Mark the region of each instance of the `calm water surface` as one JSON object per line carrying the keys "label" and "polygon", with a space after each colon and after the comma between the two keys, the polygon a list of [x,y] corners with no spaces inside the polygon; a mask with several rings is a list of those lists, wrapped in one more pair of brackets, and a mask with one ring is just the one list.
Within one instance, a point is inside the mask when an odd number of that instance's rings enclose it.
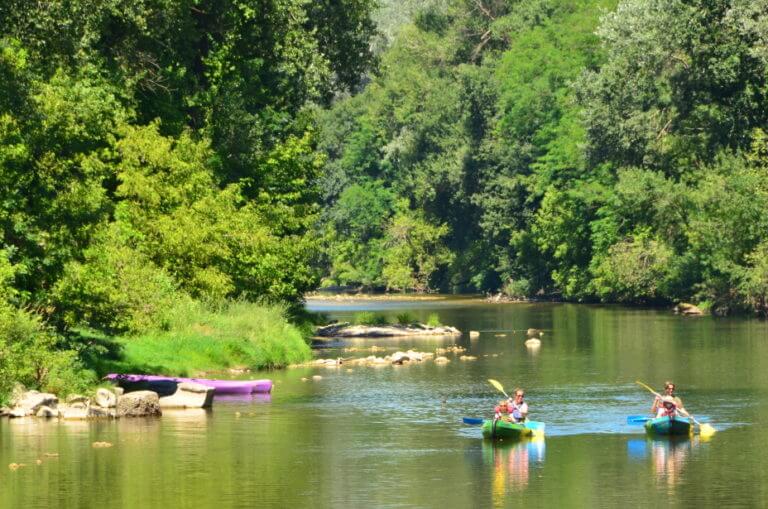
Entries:
{"label": "calm water surface", "polygon": [[[213,507],[618,507],[767,507],[768,499],[768,432],[762,424],[768,417],[768,323],[756,320],[677,317],[665,311],[561,304],[490,304],[456,298],[422,302],[310,302],[309,308],[343,320],[361,311],[380,311],[393,317],[406,311],[424,320],[432,313],[464,331],[480,330],[480,338],[383,340],[357,340],[317,351],[324,358],[368,355],[341,351],[344,346],[429,350],[458,343],[479,360],[438,365],[431,362],[395,367],[296,368],[267,374],[277,383],[272,398],[218,398],[212,411],[166,412],[162,419],[139,419],[97,423],[63,423],[34,420],[0,420],[0,507]],[[626,415],[647,412],[652,397],[633,382],[641,379],[659,388],[667,377],[674,380],[688,409],[720,430],[711,440],[647,440],[641,427],[626,425]],[[498,378],[510,392],[517,384],[525,388],[533,419],[547,422],[546,440],[496,445],[482,441],[479,428],[462,424],[461,417],[487,417],[499,396],[485,379]],[[527,350],[523,330],[531,327],[545,330],[540,349]],[[109,449],[92,449],[94,441],[113,442]],[[29,465],[14,472],[6,467],[11,462]]]}

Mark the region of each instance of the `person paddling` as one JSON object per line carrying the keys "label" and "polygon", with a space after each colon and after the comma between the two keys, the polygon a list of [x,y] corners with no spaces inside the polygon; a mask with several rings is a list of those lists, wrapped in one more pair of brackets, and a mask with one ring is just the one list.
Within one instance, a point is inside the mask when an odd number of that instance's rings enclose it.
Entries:
{"label": "person paddling", "polygon": [[494,419],[499,420],[509,421],[517,423],[523,422],[526,420],[528,412],[528,405],[524,401],[524,391],[518,387],[514,392],[514,397],[507,400],[502,400],[494,409]]}
{"label": "person paddling", "polygon": [[677,416],[677,403],[673,397],[669,396],[663,396],[660,400],[661,403],[658,407],[656,415],[657,418],[662,417],[668,417],[673,418]]}
{"label": "person paddling", "polygon": [[524,422],[527,418],[528,410],[528,406],[526,402],[524,402],[524,391],[520,388],[516,388],[514,392],[514,398],[510,400],[509,404],[510,414],[514,422]]}
{"label": "person paddling", "polygon": [[[666,381],[664,385],[664,398],[668,397],[672,399],[673,404],[675,405],[676,409],[680,409],[685,412],[681,399],[675,395],[675,391],[676,385],[671,381]],[[663,409],[663,403],[661,398],[657,397],[654,400],[651,410],[651,414],[656,415],[661,407]]]}
{"label": "person paddling", "polygon": [[[670,381],[665,381],[665,393],[662,398],[656,397],[651,409],[651,413],[657,417],[667,415],[675,416],[679,413],[686,417],[693,419],[695,418],[683,407],[682,400],[675,395],[675,384]],[[674,408],[670,408],[669,402]]]}
{"label": "person paddling", "polygon": [[510,409],[509,400],[502,400],[494,407],[494,420],[502,420],[507,421],[511,420],[511,413]]}

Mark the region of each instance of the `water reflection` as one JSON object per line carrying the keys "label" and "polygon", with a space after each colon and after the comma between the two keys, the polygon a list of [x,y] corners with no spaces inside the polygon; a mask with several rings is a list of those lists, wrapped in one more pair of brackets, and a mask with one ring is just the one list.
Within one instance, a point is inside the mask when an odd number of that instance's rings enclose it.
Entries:
{"label": "water reflection", "polygon": [[657,482],[672,488],[681,482],[683,470],[692,447],[693,441],[687,437],[663,440],[652,440],[651,455]]}
{"label": "water reflection", "polygon": [[542,437],[533,439],[510,443],[483,441],[482,450],[484,464],[493,466],[492,495],[494,507],[501,507],[506,495],[524,490],[528,487],[531,465],[543,464],[545,456],[545,441]]}
{"label": "water reflection", "polygon": [[261,404],[271,402],[272,395],[268,393],[254,393],[246,395],[240,394],[218,395],[215,396],[215,403],[221,403],[225,402],[234,403],[250,404],[254,403]]}
{"label": "water reflection", "polygon": [[627,451],[630,458],[636,460],[646,458],[650,455],[652,465],[657,484],[664,486],[671,490],[683,480],[683,473],[692,450],[699,445],[702,440],[698,436],[694,437],[683,437],[649,438],[645,440],[635,439],[627,441]]}

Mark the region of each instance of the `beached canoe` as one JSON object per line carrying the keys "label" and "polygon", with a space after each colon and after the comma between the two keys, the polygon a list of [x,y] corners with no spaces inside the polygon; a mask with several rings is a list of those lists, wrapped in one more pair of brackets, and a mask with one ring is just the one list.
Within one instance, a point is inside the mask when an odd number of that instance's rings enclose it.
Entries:
{"label": "beached canoe", "polygon": [[482,433],[485,438],[494,439],[518,439],[532,436],[533,430],[522,423],[514,423],[501,420],[489,420],[483,420],[482,429]]}
{"label": "beached canoe", "polygon": [[691,434],[693,429],[691,421],[687,418],[679,416],[673,417],[662,417],[650,419],[645,423],[645,428],[647,433],[653,435],[687,435]]}
{"label": "beached canoe", "polygon": [[264,393],[270,393],[272,389],[272,381],[268,379],[254,380],[225,380],[196,378],[174,377],[151,375],[117,374],[109,374],[105,378],[116,382],[139,383],[144,382],[150,384],[155,383],[175,383],[190,382],[202,384],[214,388],[216,394],[241,394]]}

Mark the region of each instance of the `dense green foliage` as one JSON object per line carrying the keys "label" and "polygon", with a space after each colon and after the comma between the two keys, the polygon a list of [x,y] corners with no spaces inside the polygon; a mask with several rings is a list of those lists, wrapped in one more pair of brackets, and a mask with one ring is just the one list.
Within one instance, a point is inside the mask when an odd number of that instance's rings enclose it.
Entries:
{"label": "dense green foliage", "polygon": [[[369,45],[374,32],[371,0],[316,1],[209,0],[112,0],[32,3],[15,0],[0,0],[0,235],[6,292],[0,318],[1,380],[53,388],[64,364],[78,372],[76,357],[93,359],[92,344],[73,332],[85,328],[112,334],[185,334],[184,326],[174,319],[175,309],[204,304],[219,309],[231,298],[297,307],[305,291],[316,286],[320,276],[313,266],[318,241],[310,230],[319,211],[317,179],[324,157],[317,151],[313,112],[337,94],[357,89],[376,59]],[[257,365],[278,365],[307,355],[292,333],[283,338],[273,329],[253,327],[230,341],[265,333],[261,346],[242,358]],[[25,351],[29,366],[9,364],[8,354]],[[282,313],[271,314],[269,321],[287,326]],[[45,362],[33,358],[38,350],[51,354]],[[276,354],[282,340],[293,353]],[[48,367],[30,374],[42,362]]]}
{"label": "dense green foliage", "polygon": [[[142,350],[126,338],[146,337],[140,358],[179,348],[188,352],[227,342],[218,334],[194,340],[176,310],[196,308],[212,322],[217,310],[232,319],[231,299],[297,308],[304,293],[320,284],[407,291],[500,291],[517,298],[537,296],[633,303],[700,302],[717,312],[768,312],[768,183],[768,0],[413,0],[376,4],[371,0],[176,0],[36,2],[0,0],[0,217],[2,301],[0,305],[0,394],[6,394],[13,380],[40,387],[74,386],[80,359],[94,360],[100,350],[74,330],[121,335],[125,353]],[[293,359],[270,339],[263,354],[248,349],[242,361],[278,366]],[[202,369],[204,363],[228,364],[212,354],[174,370]],[[249,340],[270,327],[244,327],[232,341]],[[30,352],[22,361],[11,352]]]}
{"label": "dense green foliage", "polygon": [[[390,47],[382,53],[380,74],[361,93],[337,102],[321,118],[321,149],[327,156],[323,174],[326,283],[395,288],[500,291],[514,297],[544,296],[578,300],[660,303],[686,299],[702,303],[717,312],[741,311],[768,312],[765,255],[768,244],[765,171],[768,166],[768,43],[768,1],[624,0],[534,1],[454,0],[447,2],[425,2],[397,32]],[[392,231],[404,215],[417,219],[431,240],[428,246],[411,239],[409,258],[392,253]],[[418,260],[429,260],[420,272]]]}

